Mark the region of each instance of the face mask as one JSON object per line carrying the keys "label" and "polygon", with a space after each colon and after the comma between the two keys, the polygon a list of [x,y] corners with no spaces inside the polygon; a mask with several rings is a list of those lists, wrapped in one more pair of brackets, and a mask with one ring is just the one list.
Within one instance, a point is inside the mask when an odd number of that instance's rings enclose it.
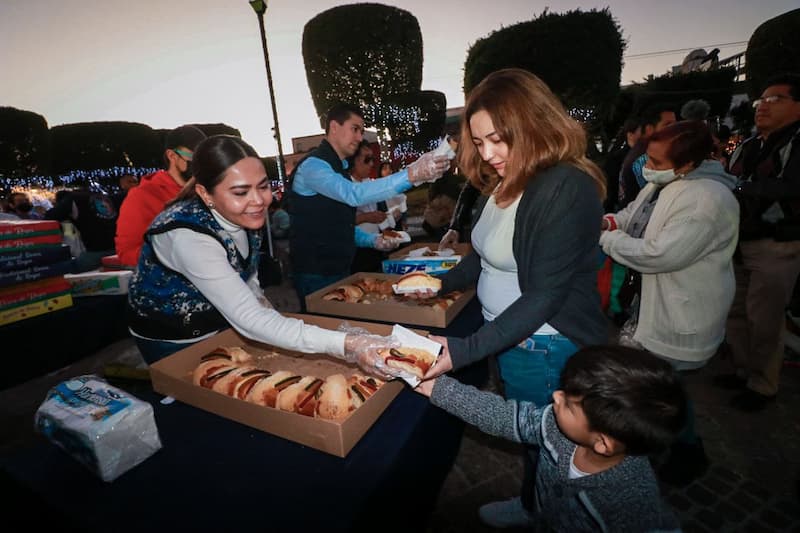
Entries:
{"label": "face mask", "polygon": [[182,172],[180,172],[181,176],[184,180],[184,181],[188,181],[193,175],[192,163],[190,161],[186,163],[186,170]]}
{"label": "face mask", "polygon": [[645,167],[642,170],[644,179],[648,182],[656,184],[665,184],[675,180],[681,176],[675,175],[674,169],[656,170]]}
{"label": "face mask", "polygon": [[31,203],[27,202],[21,202],[15,206],[15,210],[20,212],[23,213],[28,213],[33,209],[33,205]]}

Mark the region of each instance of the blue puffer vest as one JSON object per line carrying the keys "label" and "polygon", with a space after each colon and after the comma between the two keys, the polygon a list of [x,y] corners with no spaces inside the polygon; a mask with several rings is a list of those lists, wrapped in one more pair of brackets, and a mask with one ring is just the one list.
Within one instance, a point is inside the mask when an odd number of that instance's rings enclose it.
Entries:
{"label": "blue puffer vest", "polygon": [[242,257],[229,233],[223,229],[205,205],[198,198],[174,204],[158,215],[146,233],[137,268],[129,284],[128,307],[128,322],[133,332],[144,337],[163,340],[179,340],[196,338],[230,326],[221,314],[185,276],[163,265],[157,258],[152,243],[152,236],[180,228],[184,228],[211,236],[225,248],[230,265],[240,274],[243,281],[247,281],[258,269],[261,231],[248,231],[248,239],[251,252],[247,260]]}

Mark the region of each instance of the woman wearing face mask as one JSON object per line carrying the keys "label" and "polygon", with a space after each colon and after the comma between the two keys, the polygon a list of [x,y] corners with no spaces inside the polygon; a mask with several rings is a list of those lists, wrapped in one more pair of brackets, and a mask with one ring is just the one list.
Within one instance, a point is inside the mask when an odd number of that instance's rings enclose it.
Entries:
{"label": "woman wearing face mask", "polygon": [[254,149],[236,136],[219,135],[203,140],[193,154],[194,175],[174,202],[158,215],[146,232],[137,268],[129,285],[128,312],[130,329],[145,360],[150,363],[215,334],[222,329],[232,327],[245,337],[282,348],[307,353],[326,353],[360,364],[365,371],[381,375],[373,365],[380,362],[377,349],[391,344],[387,338],[367,335],[355,335],[304,324],[301,320],[285,317],[272,308],[260,288],[257,275],[262,231],[272,194],[264,166]]}
{"label": "woman wearing face mask", "polygon": [[[735,287],[732,258],[737,243],[739,208],[732,191],[736,178],[725,173],[719,161],[710,159],[714,146],[710,131],[703,121],[681,121],[654,133],[647,143],[647,162],[642,172],[648,183],[624,210],[604,216],[600,243],[604,251],[616,261],[641,273],[640,289],[633,305],[633,316],[623,327],[619,342],[644,348],[669,361],[679,370],[688,371],[704,366],[724,339],[726,317],[733,300]],[[673,448],[667,467],[661,470],[667,481],[683,482],[702,473],[707,463],[700,440],[693,434],[693,418],[690,425]]]}

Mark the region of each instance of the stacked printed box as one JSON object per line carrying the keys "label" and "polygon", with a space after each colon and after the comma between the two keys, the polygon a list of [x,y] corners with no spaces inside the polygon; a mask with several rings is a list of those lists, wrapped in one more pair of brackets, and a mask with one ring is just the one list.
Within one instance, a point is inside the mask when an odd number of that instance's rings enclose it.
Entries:
{"label": "stacked printed box", "polygon": [[71,286],[64,280],[64,275],[74,271],[74,263],[68,246],[63,244],[60,224],[56,221],[22,220],[18,221],[0,221],[0,326],[72,306]]}

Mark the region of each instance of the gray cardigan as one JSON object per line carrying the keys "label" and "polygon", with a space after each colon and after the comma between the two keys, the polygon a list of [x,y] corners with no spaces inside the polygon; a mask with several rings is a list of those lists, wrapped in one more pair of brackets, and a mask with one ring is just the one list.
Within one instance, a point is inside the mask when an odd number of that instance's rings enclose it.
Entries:
{"label": "gray cardigan", "polygon": [[679,531],[680,527],[676,517],[661,498],[656,478],[647,458],[643,456],[626,456],[623,461],[608,470],[574,479],[569,479],[569,471],[576,444],[565,437],[557,425],[551,404],[540,409],[531,403],[504,399],[496,394],[480,391],[446,376],[439,376],[432,391],[431,402],[489,434],[514,441],[539,445],[539,458],[535,480],[537,497],[535,503],[535,531],[578,532],[636,532]]}
{"label": "gray cardigan", "polygon": [[[546,322],[579,346],[607,343],[609,336],[608,323],[601,310],[597,282],[600,255],[598,246],[603,210],[595,183],[589,175],[571,165],[560,164],[539,173],[530,180],[522,195],[516,215],[512,247],[517,266],[521,296],[493,321],[485,324],[475,333],[465,338],[447,338],[454,368],[459,368],[486,357],[507,350],[531,335]],[[480,256],[471,252],[456,266],[442,276],[442,293],[466,288],[476,283],[481,271]],[[488,197],[484,196],[478,199],[476,222],[480,217]]]}

